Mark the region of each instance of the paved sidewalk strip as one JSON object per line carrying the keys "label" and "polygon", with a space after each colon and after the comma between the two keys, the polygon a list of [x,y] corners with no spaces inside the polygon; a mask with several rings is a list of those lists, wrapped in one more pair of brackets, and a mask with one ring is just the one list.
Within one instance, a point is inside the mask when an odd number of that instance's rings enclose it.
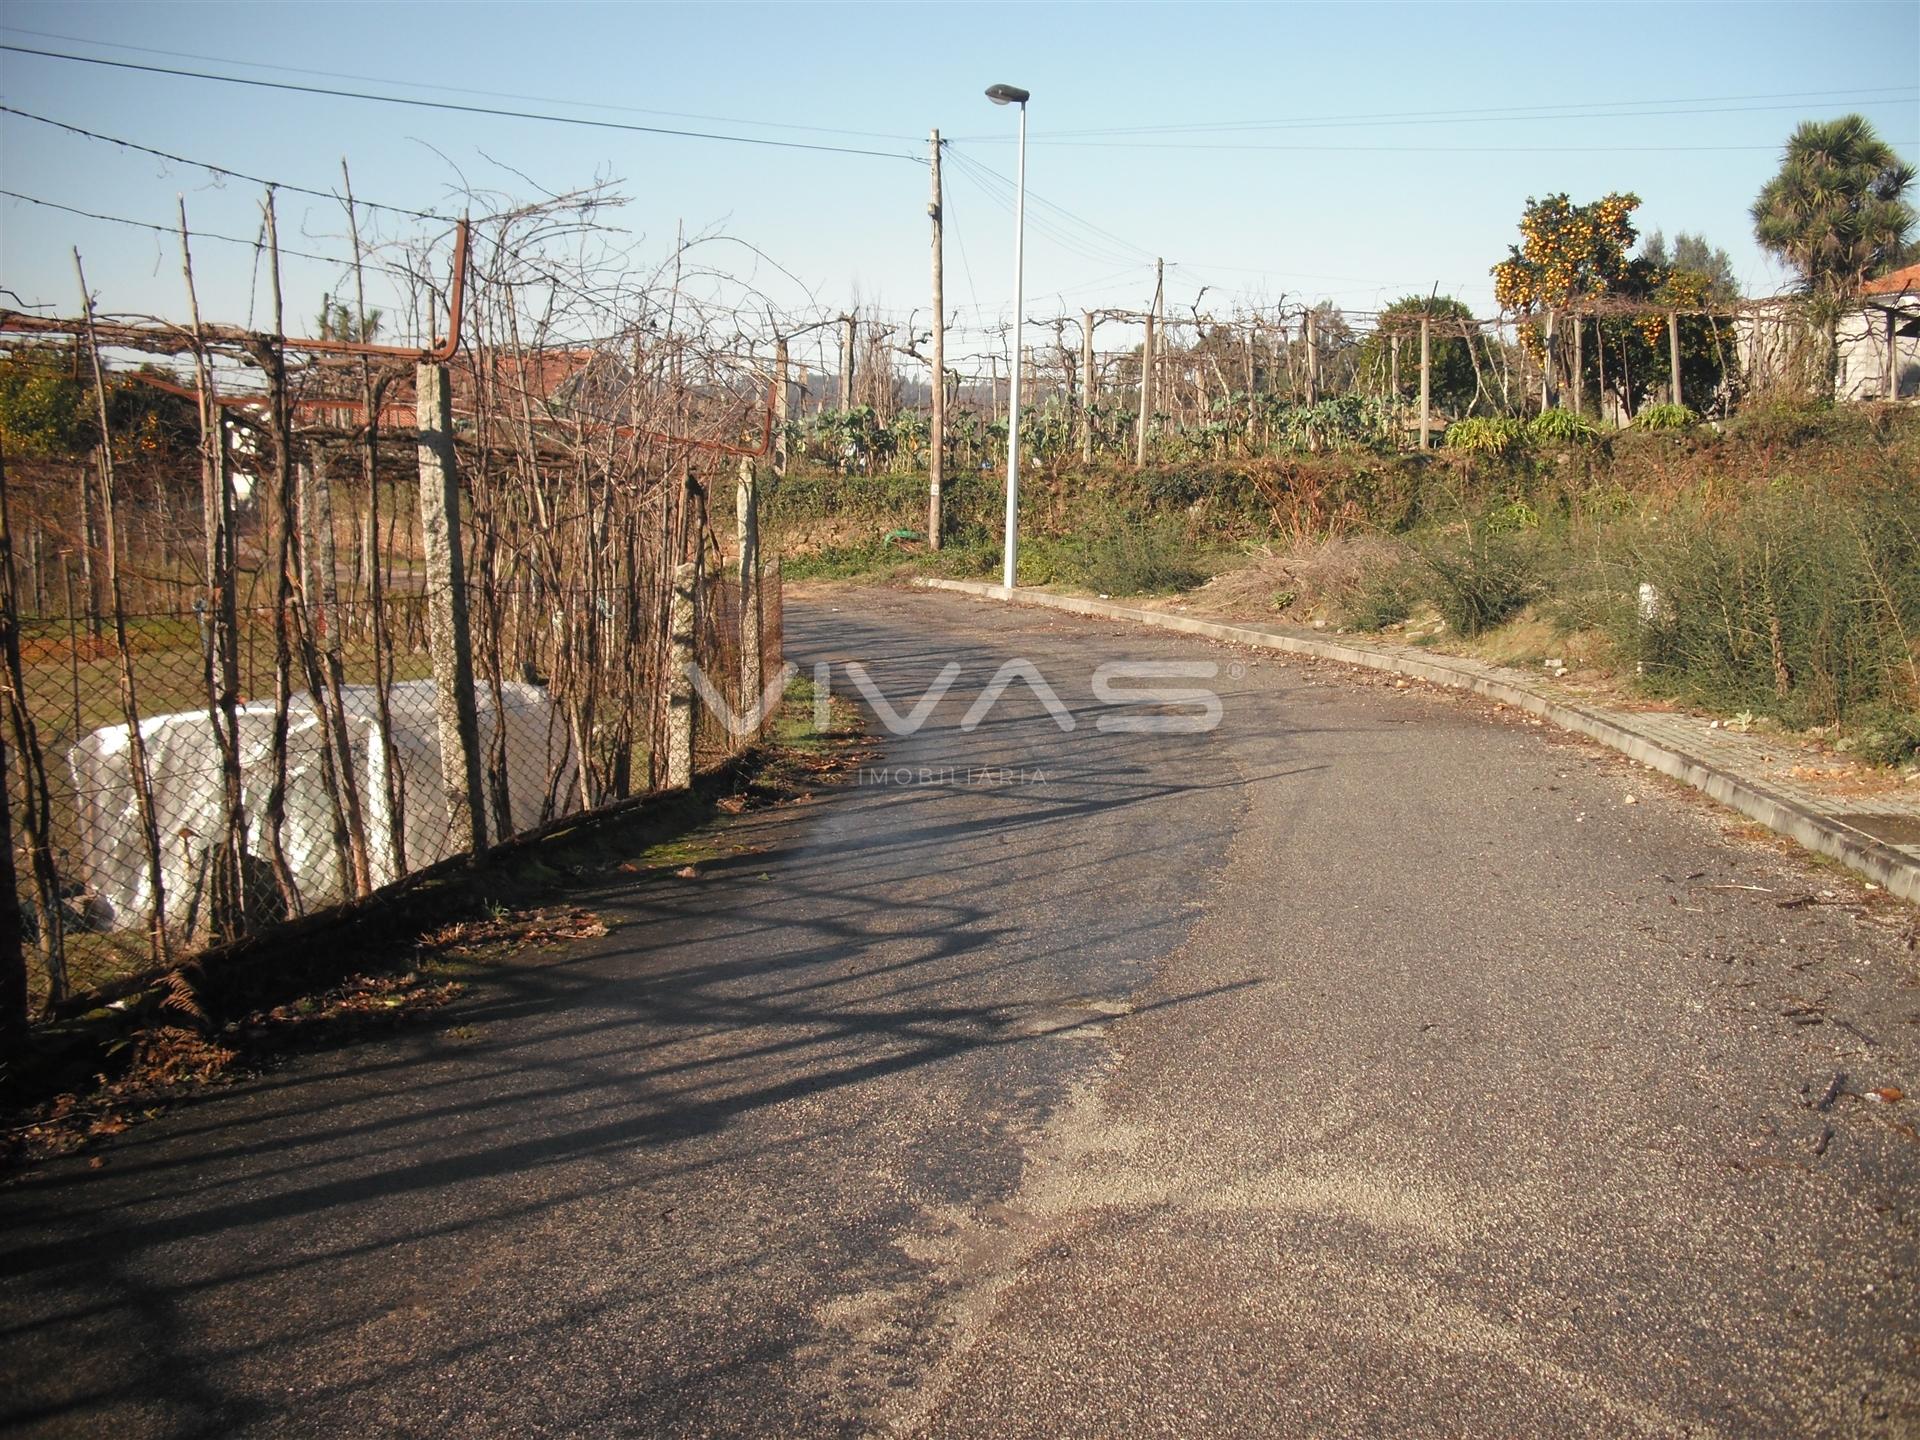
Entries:
{"label": "paved sidewalk strip", "polygon": [[918,578],[916,586],[1130,622],[1232,643],[1362,666],[1469,691],[1522,709],[1608,746],[1705,794],[1813,851],[1839,861],[1898,897],[1920,903],[1920,795],[1831,796],[1793,775],[1795,757],[1763,737],[1710,727],[1707,720],[1669,712],[1638,712],[1571,702],[1540,689],[1522,672],[1469,659],[1397,647],[1352,645],[1278,626],[1224,622],[1038,590],[1009,590],[987,582]]}

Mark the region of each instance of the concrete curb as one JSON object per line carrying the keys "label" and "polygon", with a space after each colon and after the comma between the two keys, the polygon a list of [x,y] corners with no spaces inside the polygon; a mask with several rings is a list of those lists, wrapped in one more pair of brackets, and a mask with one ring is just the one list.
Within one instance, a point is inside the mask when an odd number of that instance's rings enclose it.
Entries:
{"label": "concrete curb", "polygon": [[1891,846],[1752,781],[1638,732],[1614,717],[1557,699],[1522,683],[1500,677],[1472,661],[1359,647],[1258,626],[1232,624],[1036,590],[1013,591],[987,582],[917,578],[915,586],[1060,610],[1090,617],[1116,619],[1231,643],[1346,663],[1470,691],[1530,713],[1617,750],[1632,759],[1691,786],[1812,851],[1842,863],[1899,898],[1920,903],[1920,863]]}

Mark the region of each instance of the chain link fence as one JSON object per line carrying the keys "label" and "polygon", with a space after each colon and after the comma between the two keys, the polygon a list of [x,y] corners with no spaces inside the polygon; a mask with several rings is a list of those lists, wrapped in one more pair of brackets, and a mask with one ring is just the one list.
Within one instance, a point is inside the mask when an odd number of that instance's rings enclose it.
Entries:
{"label": "chain link fence", "polygon": [[[218,943],[370,894],[470,848],[471,831],[449,803],[441,697],[426,592],[386,589],[377,598],[299,599],[285,606],[235,606],[229,618],[198,605],[105,615],[89,605],[67,556],[55,556],[47,574],[17,575],[18,692],[28,743],[9,735],[7,772],[31,1003],[36,1011]],[[669,651],[659,585],[638,565],[615,583],[588,588],[467,586],[473,664],[474,746],[487,839],[493,843],[660,788],[667,667],[687,662]],[[782,603],[778,564],[766,564],[745,605],[737,566],[702,577],[693,662],[721,704],[696,704],[694,748],[700,765],[719,764],[753,744],[772,720],[746,693],[755,676],[780,676]]]}

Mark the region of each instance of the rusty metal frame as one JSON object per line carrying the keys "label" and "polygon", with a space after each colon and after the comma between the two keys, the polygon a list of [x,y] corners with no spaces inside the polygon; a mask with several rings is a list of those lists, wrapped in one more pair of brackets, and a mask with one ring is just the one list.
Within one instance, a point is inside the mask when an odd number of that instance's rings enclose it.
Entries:
{"label": "rusty metal frame", "polygon": [[456,226],[455,251],[448,296],[449,319],[446,338],[424,349],[324,339],[288,339],[283,342],[286,347],[309,352],[413,359],[424,363],[444,363],[452,359],[459,347],[469,242],[469,220],[463,217]]}
{"label": "rusty metal frame", "polygon": [[[611,427],[613,435],[625,438],[640,438],[661,443],[745,458],[765,458],[771,448],[777,381],[771,381],[758,446],[737,445],[726,442],[700,440],[626,426]],[[293,409],[321,409],[365,412],[365,402],[359,398],[302,396],[293,400]],[[201,397],[197,390],[150,374],[131,372],[128,378],[170,395],[197,402]],[[261,406],[265,396],[233,396],[214,393],[207,398],[211,404],[224,410],[240,411]],[[606,428],[596,425],[588,427],[596,430]]]}

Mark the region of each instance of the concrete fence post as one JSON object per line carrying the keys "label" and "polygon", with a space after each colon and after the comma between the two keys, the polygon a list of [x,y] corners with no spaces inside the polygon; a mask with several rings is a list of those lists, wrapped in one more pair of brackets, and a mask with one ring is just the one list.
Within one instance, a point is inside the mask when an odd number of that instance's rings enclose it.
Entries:
{"label": "concrete fence post", "polygon": [[1669,311],[1667,318],[1671,374],[1671,402],[1677,406],[1684,404],[1683,396],[1681,350],[1677,312]]}
{"label": "concrete fence post", "polygon": [[740,712],[749,714],[759,702],[764,679],[761,650],[762,642],[759,547],[757,522],[758,486],[756,465],[750,457],[741,458],[736,498],[739,545],[739,586]]}
{"label": "concrete fence post", "polygon": [[459,532],[459,482],[452,427],[450,382],[446,365],[423,362],[416,366],[419,498],[428,605],[429,647],[435,686],[436,723],[441,753],[441,772],[451,839],[478,854],[487,846],[481,779],[481,761],[464,569]]}
{"label": "concrete fence post", "polygon": [[695,698],[691,672],[696,656],[699,566],[686,560],[675,567],[669,615],[669,637],[665,782],[667,789],[686,789],[692,786],[694,768]]}

